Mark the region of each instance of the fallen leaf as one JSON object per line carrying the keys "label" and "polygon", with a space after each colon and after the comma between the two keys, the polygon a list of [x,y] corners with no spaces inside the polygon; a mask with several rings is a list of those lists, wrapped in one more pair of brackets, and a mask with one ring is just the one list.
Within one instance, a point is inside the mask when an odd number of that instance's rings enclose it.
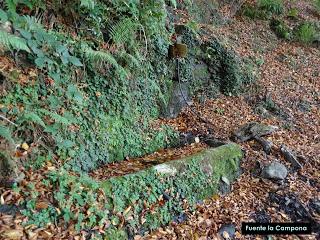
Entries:
{"label": "fallen leaf", "polygon": [[11,229],[9,230],[7,230],[2,233],[2,236],[5,238],[3,239],[10,240],[17,240],[22,238],[23,236],[23,230]]}
{"label": "fallen leaf", "polygon": [[49,205],[47,202],[43,201],[41,202],[36,203],[36,209],[46,209],[50,206]]}

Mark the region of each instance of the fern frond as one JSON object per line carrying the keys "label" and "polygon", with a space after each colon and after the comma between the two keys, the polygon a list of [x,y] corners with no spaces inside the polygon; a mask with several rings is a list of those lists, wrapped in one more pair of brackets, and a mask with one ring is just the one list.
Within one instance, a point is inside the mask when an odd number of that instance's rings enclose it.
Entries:
{"label": "fern frond", "polygon": [[122,59],[124,59],[130,66],[134,66],[137,67],[141,66],[141,60],[130,54],[126,52],[122,52],[124,53],[120,53],[122,54],[120,55]]}
{"label": "fern frond", "polygon": [[92,0],[81,0],[80,5],[81,6],[82,6],[90,10],[94,9],[95,5],[95,2]]}
{"label": "fern frond", "polygon": [[16,12],[16,9],[18,2],[17,0],[5,0],[5,4],[8,10],[12,12]]}
{"label": "fern frond", "polygon": [[39,17],[37,18],[33,16],[25,15],[23,17],[25,21],[27,29],[30,31],[38,30],[40,29],[44,29],[43,25],[41,23],[41,18]]}
{"label": "fern frond", "polygon": [[85,58],[91,61],[96,62],[103,62],[111,64],[114,67],[119,71],[123,73],[126,73],[125,69],[121,66],[119,65],[117,61],[110,53],[102,51],[96,51],[92,49],[89,47],[85,47],[84,46],[83,51]]}
{"label": "fern frond", "polygon": [[31,52],[30,51],[29,47],[28,47],[25,39],[19,37],[8,33],[4,31],[0,30],[0,45],[2,45],[5,49],[10,50],[14,49],[17,50],[23,50],[29,52]]}
{"label": "fern frond", "polygon": [[139,25],[133,19],[129,18],[125,18],[114,25],[109,27],[110,36],[113,41],[116,45],[119,45],[128,42],[133,36]]}
{"label": "fern frond", "polygon": [[169,0],[170,4],[175,8],[177,8],[177,1],[175,0]]}
{"label": "fern frond", "polygon": [[43,127],[45,128],[46,126],[42,119],[36,114],[32,112],[28,112],[24,114],[22,118],[23,121],[27,121],[32,122],[38,124]]}

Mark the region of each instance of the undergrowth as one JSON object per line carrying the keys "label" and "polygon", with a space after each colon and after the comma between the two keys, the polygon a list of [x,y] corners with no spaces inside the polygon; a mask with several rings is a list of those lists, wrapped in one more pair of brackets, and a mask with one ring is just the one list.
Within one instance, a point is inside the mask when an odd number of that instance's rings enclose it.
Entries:
{"label": "undergrowth", "polygon": [[317,32],[315,27],[312,23],[306,22],[302,22],[294,31],[294,36],[296,40],[306,44],[309,44],[313,42],[316,38]]}
{"label": "undergrowth", "polygon": [[[172,24],[167,24],[167,14],[164,1],[96,1],[90,0],[53,2],[47,5],[45,1],[18,1],[6,0],[1,3],[0,18],[0,35],[1,57],[7,65],[0,69],[1,76],[0,113],[8,121],[1,121],[0,131],[1,143],[8,142],[14,147],[19,143],[25,142],[30,147],[24,162],[27,167],[37,169],[55,163],[60,168],[45,177],[42,183],[43,187],[52,189],[52,201],[47,207],[40,206],[35,199],[39,196],[34,184],[30,184],[26,193],[26,208],[22,213],[28,217],[28,223],[43,227],[63,219],[67,223],[75,223],[76,232],[111,223],[110,231],[113,236],[122,236],[114,226],[118,226],[118,217],[111,213],[110,203],[96,182],[85,174],[101,165],[131,157],[141,156],[172,145],[177,139],[177,132],[167,126],[151,127],[151,121],[159,116],[159,106],[167,101],[173,76],[174,66],[167,58],[170,40],[174,30]],[[210,68],[210,74],[217,77],[217,89],[227,95],[239,93],[243,84],[249,81],[234,53],[225,49],[217,40],[205,50],[205,58]],[[169,202],[163,212],[162,218],[156,219],[150,214],[146,215],[146,228],[153,229],[170,221],[173,213],[181,210],[181,205],[172,207]],[[125,201],[131,201],[135,196],[129,196],[129,186],[118,185],[116,194],[121,195]],[[186,80],[191,80],[192,70],[187,58],[181,76]],[[197,43],[192,41],[193,36],[187,34],[184,40],[193,48],[197,48]],[[193,34],[197,34],[198,28],[195,22],[190,21],[188,27]],[[1,157],[12,158],[11,149],[5,148]],[[152,183],[146,182],[140,185],[141,191]],[[64,22],[56,22],[48,17],[53,15]],[[157,191],[164,191],[166,185],[162,184]],[[135,211],[141,211],[142,203],[138,204]],[[191,193],[190,184],[183,191]],[[134,218],[133,226],[138,226],[138,220]],[[151,203],[157,195],[151,194]],[[178,4],[174,1],[170,1],[173,6]],[[82,212],[93,213],[84,216]],[[117,199],[119,207],[121,199]]]}
{"label": "undergrowth", "polygon": [[[169,145],[175,136],[174,132],[165,126],[159,130],[153,130],[148,127],[150,120],[158,116],[157,102],[164,98],[158,79],[158,67],[151,64],[147,56],[148,46],[155,38],[160,37],[169,43],[169,33],[164,27],[166,15],[162,2],[143,4],[107,3],[73,2],[72,7],[77,11],[74,17],[78,18],[89,13],[76,37],[63,33],[58,29],[47,29],[41,24],[41,20],[31,16],[18,14],[21,4],[13,5],[9,0],[6,11],[1,10],[1,23],[12,23],[13,32],[0,31],[0,43],[14,56],[19,51],[25,56],[26,60],[23,65],[32,65],[37,76],[32,84],[20,85],[18,77],[5,80],[8,94],[1,98],[1,111],[16,122],[18,127],[7,125],[8,130],[16,141],[24,140],[29,143],[39,142],[41,146],[37,150],[37,156],[32,156],[32,159],[41,159],[40,156],[54,153],[62,160],[73,159],[66,162],[75,170],[88,171],[104,163],[121,160],[128,156],[133,157],[146,154]],[[84,38],[88,33],[85,27],[90,27],[96,18],[107,19],[100,22],[98,27],[92,26],[97,36],[93,41]],[[106,8],[114,9],[106,17]],[[26,5],[31,10],[38,6]],[[117,19],[111,28],[109,23],[113,23]]]}

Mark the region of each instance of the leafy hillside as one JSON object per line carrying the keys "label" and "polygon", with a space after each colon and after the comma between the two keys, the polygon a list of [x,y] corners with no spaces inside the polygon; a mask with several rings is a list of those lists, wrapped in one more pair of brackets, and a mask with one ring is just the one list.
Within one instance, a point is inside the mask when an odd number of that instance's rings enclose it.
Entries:
{"label": "leafy hillside", "polygon": [[[205,235],[201,228],[203,221],[194,220],[192,216],[199,218],[210,216],[219,224],[236,219],[240,223],[239,217],[223,211],[230,202],[236,206],[237,198],[246,203],[244,192],[260,206],[264,195],[253,196],[252,190],[260,185],[247,170],[256,164],[255,159],[265,162],[273,157],[280,158],[278,152],[261,160],[256,147],[246,143],[241,144],[247,152],[243,165],[245,171],[240,180],[249,179],[254,183],[235,183],[239,190],[229,198],[223,198],[223,207],[213,199],[208,207],[202,205],[194,211],[194,204],[199,202],[193,189],[206,181],[206,175],[196,171],[196,166],[189,166],[191,177],[180,182],[181,188],[176,196],[182,196],[178,206],[164,192],[177,183],[157,182],[157,175],[126,176],[124,181],[111,180],[112,186],[100,184],[103,179],[134,172],[156,164],[163,158],[172,160],[174,156],[186,155],[210,146],[203,142],[182,147],[182,138],[190,135],[193,142],[201,136],[214,135],[229,141],[232,130],[240,124],[253,120],[281,126],[285,137],[277,135],[274,140],[278,146],[282,140],[294,147],[300,143],[296,138],[318,142],[317,128],[307,128],[305,122],[317,123],[319,101],[317,80],[319,76],[315,62],[319,59],[319,1],[295,3],[279,0],[237,1],[177,1],[119,0],[115,1],[75,0],[5,0],[0,3],[0,233],[4,239],[41,238],[65,239],[72,236],[90,239],[138,239],[154,230],[154,235],[180,239],[186,236],[196,240],[200,236],[215,236],[218,225],[207,225]],[[316,174],[309,165],[316,163],[314,150],[305,149],[310,160],[304,174],[314,181]],[[302,108],[310,112],[302,117],[300,112],[288,109],[303,92]],[[190,214],[187,226],[176,225],[167,227],[167,233],[157,229],[173,221],[184,222]],[[176,44],[184,45],[186,51],[181,59]],[[190,225],[195,233],[185,235]],[[144,162],[152,152],[152,163]],[[316,188],[308,186],[308,191],[314,193]],[[293,118],[302,119],[303,124],[295,122]],[[249,214],[248,206],[244,204],[246,212],[243,216]],[[304,137],[301,129],[307,129]],[[214,205],[221,206],[216,212]],[[294,81],[290,76],[299,76]],[[300,183],[294,189],[304,186]]]}
{"label": "leafy hillside", "polygon": [[[57,208],[47,207],[39,211],[35,198],[39,193],[30,194],[28,190],[22,191],[25,199],[22,203],[28,208],[22,213],[29,218],[28,222],[42,227],[54,221],[77,222],[76,231],[104,223],[107,216],[101,214],[111,208],[104,200],[96,207],[94,203],[99,194],[99,188],[96,182],[88,177],[86,173],[104,164],[144,155],[171,146],[178,145],[178,132],[167,125],[151,124],[153,120],[163,115],[170,101],[177,70],[174,59],[170,58],[170,46],[176,41],[178,33],[189,49],[188,57],[180,61],[181,80],[188,82],[190,93],[214,97],[217,93],[234,94],[242,92],[242,84],[251,81],[250,76],[245,73],[246,65],[230,50],[215,38],[204,41],[200,38],[200,30],[191,18],[184,24],[170,21],[178,15],[176,1],[130,1],[66,1],[58,3],[54,1],[16,1],[8,0],[1,3],[0,17],[1,71],[1,99],[0,103],[1,117],[1,181],[5,185],[12,185],[24,176],[22,169],[42,172],[44,185],[53,192],[53,198],[47,201],[57,201]],[[78,215],[79,208],[84,209],[93,204],[90,211],[94,214],[89,218]],[[197,6],[188,1],[179,4],[180,8],[193,10]],[[199,70],[195,79],[193,69],[200,62],[207,70]],[[154,229],[164,223],[159,222],[152,225]],[[33,189],[33,182],[26,185]],[[64,200],[70,193],[69,200]],[[81,193],[82,188],[88,189]]]}

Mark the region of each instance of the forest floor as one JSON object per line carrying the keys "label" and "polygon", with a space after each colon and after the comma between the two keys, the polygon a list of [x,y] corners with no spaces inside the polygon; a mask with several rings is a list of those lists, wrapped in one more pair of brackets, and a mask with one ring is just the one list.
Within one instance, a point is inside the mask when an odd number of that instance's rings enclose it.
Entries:
{"label": "forest floor", "polygon": [[[235,17],[230,24],[220,27],[211,28],[212,34],[224,41],[226,45],[231,46],[242,57],[249,57],[253,59],[260,59],[262,65],[260,69],[258,81],[253,85],[249,95],[237,97],[229,97],[223,96],[214,100],[208,100],[203,104],[194,106],[204,118],[210,120],[216,137],[229,138],[240,125],[250,122],[255,121],[277,126],[281,129],[267,138],[275,144],[271,155],[264,154],[262,149],[253,141],[240,144],[246,153],[242,163],[243,172],[239,179],[234,183],[230,194],[205,200],[194,212],[188,212],[188,221],[181,223],[173,223],[169,226],[154,232],[142,239],[217,239],[217,233],[222,224],[233,224],[237,227],[235,235],[237,239],[264,239],[261,237],[241,236],[241,223],[255,219],[268,219],[274,222],[288,222],[296,220],[277,203],[271,201],[270,195],[274,193],[284,196],[295,196],[304,206],[308,206],[310,199],[320,199],[320,74],[320,48],[310,47],[277,39],[266,21],[252,20]],[[276,159],[290,168],[290,164],[281,156],[279,149],[282,143],[303,157],[303,168],[298,171],[290,170],[286,181],[276,183],[269,180],[259,178],[254,172],[258,165],[263,166]],[[206,128],[188,108],[176,119],[165,122],[180,130],[198,132]],[[319,235],[299,236],[300,239],[318,239]],[[288,236],[277,236],[277,239],[298,239],[298,237]],[[308,19],[309,15],[304,15],[305,5],[301,13],[303,18]],[[315,218],[320,222],[320,215]]]}
{"label": "forest floor", "polygon": [[[224,196],[215,195],[197,206],[195,211],[185,213],[189,216],[186,221],[181,223],[172,223],[168,226],[143,236],[136,236],[135,239],[214,239],[218,237],[217,233],[221,225],[230,223],[236,226],[236,239],[251,239],[240,235],[241,223],[255,219],[268,219],[274,222],[287,222],[294,221],[294,214],[288,214],[279,202],[270,201],[270,194],[276,194],[281,197],[293,197],[299,200],[305,207],[309,206],[311,200],[320,200],[320,68],[320,49],[315,47],[307,46],[278,39],[270,29],[267,21],[246,19],[241,17],[234,17],[230,23],[219,27],[208,27],[212,34],[224,42],[226,46],[231,46],[242,57],[255,59],[261,63],[258,80],[250,86],[249,94],[236,97],[221,96],[217,99],[207,100],[202,104],[194,103],[193,107],[206,119],[211,122],[210,127],[217,138],[229,139],[233,132],[243,124],[254,121],[277,126],[279,130],[266,138],[274,143],[272,154],[266,155],[258,144],[253,141],[240,143],[246,154],[242,162],[242,173],[238,180],[232,185],[232,192]],[[173,159],[199,151],[207,147],[204,143],[196,143],[177,149],[162,150],[147,157],[136,159],[129,159],[121,163],[108,164],[108,169],[102,167],[90,175],[99,179],[126,174],[153,165],[155,161],[160,162],[164,159]],[[264,166],[274,160],[279,160],[290,169],[290,165],[280,153],[279,148],[283,143],[302,157],[303,168],[297,171],[291,170],[284,181],[275,182],[261,178],[256,174],[257,166]],[[182,132],[206,133],[208,126],[197,119],[190,109],[186,108],[176,119],[168,120],[158,120],[155,125],[165,123]],[[1,222],[8,227],[28,231],[20,225],[24,220],[23,216],[15,218],[1,216]],[[17,193],[7,190],[1,194],[1,201],[18,203],[22,201]],[[26,176],[25,181],[37,179],[41,181],[43,171],[49,171],[52,166],[46,166],[45,170],[25,172]],[[50,238],[59,229],[39,229]],[[276,239],[297,239],[297,236],[280,236]],[[317,239],[316,234],[299,237],[305,239]],[[303,7],[301,12],[302,18],[309,19],[308,13],[304,16]],[[314,218],[320,223],[320,216],[315,214]],[[256,235],[253,239],[260,239]],[[49,194],[48,190],[42,190]]]}

